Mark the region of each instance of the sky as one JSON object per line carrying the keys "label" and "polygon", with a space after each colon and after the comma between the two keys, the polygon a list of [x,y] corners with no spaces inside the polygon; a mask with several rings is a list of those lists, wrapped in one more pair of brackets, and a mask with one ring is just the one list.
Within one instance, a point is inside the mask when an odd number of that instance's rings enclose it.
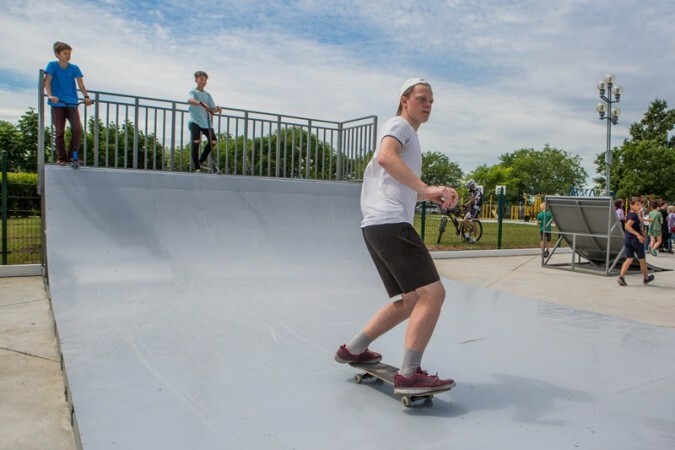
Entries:
{"label": "sky", "polygon": [[87,89],[183,101],[194,86],[193,72],[204,69],[209,75],[208,90],[220,106],[339,121],[377,114],[380,124],[397,112],[399,87],[409,77],[423,77],[431,83],[435,100],[430,120],[418,130],[423,151],[443,152],[466,173],[483,164],[498,164],[500,155],[524,148],[543,149],[546,144],[580,157],[590,180],[595,174],[595,157],[606,150],[606,121],[599,119],[595,107],[600,100],[596,83],[611,72],[624,90],[618,107],[622,110],[618,125],[612,126],[612,146],[620,146],[629,135],[630,124],[640,121],[650,104],[659,97],[675,108],[675,4],[670,0],[610,0],[545,2],[540,0],[297,0],[201,0],[195,3],[178,0],[117,0],[73,1],[1,0],[0,31],[0,119],[14,123],[30,107],[36,107],[38,74],[53,57],[53,41],[65,41],[73,47],[71,62],[81,67]]}

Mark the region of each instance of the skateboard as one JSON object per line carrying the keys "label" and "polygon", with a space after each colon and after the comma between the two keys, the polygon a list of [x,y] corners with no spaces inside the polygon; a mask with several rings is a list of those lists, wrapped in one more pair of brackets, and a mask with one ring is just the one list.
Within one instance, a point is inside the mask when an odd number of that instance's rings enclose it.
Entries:
{"label": "skateboard", "polygon": [[[361,384],[365,381],[375,379],[380,380],[393,386],[394,384],[394,377],[398,374],[399,368],[388,364],[379,362],[380,363],[350,363],[351,366],[364,372],[355,375],[354,380],[357,384]],[[443,390],[422,394],[405,394],[401,396],[401,402],[404,407],[410,407],[415,401],[423,400],[426,402],[430,402],[436,394],[452,389],[454,386]]]}

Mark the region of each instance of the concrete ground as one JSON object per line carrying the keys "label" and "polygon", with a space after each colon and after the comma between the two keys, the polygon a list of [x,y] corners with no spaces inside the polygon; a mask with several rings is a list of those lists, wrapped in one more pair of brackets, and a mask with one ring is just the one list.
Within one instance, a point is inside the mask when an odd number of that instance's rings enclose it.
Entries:
{"label": "concrete ground", "polygon": [[56,340],[54,320],[41,276],[0,278],[0,425],[0,450],[68,450],[76,448],[71,423],[69,409],[65,395],[65,386],[61,365],[61,358]]}
{"label": "concrete ground", "polygon": [[[0,450],[23,450],[38,449],[67,450],[76,448],[62,373],[53,317],[41,277],[0,278],[0,421],[2,428],[0,435]],[[675,327],[675,272],[658,272],[652,285],[643,286],[639,273],[632,273],[627,276],[628,287],[619,287],[614,278],[542,267],[539,255],[516,252],[518,256],[476,257],[477,251],[469,257],[437,259],[436,263],[442,275],[456,281],[542,301],[665,327]],[[648,256],[650,262],[662,268],[675,269],[675,258],[672,254],[655,257]],[[554,255],[554,262],[569,261],[570,255]],[[452,293],[448,293],[448,301],[452,301]],[[457,256],[464,256],[465,252],[457,252]],[[505,250],[502,255],[514,254]]]}

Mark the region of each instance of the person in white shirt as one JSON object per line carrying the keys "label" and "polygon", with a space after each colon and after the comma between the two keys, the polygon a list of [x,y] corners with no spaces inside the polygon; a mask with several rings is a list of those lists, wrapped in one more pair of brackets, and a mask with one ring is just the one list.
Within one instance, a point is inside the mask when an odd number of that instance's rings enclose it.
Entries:
{"label": "person in white shirt", "polygon": [[371,342],[408,318],[403,361],[394,381],[394,393],[399,394],[416,394],[447,390],[455,386],[453,379],[442,379],[421,369],[421,359],[435,328],[445,297],[445,290],[430,254],[413,225],[416,201],[428,200],[437,203],[444,209],[454,207],[458,199],[457,191],[447,186],[429,186],[421,180],[422,156],[417,134],[418,127],[429,119],[434,99],[430,84],[422,78],[410,78],[400,88],[398,114],[385,122],[380,133],[378,148],[366,168],[361,192],[362,231],[366,245],[390,298],[397,298],[379,310],[352,341],[340,347],[334,357],[340,363],[360,362],[373,363],[381,360],[381,355],[368,349]]}

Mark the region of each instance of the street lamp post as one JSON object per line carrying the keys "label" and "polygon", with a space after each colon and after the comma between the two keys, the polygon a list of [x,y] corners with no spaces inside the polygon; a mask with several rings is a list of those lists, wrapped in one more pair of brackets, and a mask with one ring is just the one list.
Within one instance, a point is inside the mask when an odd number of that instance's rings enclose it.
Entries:
{"label": "street lamp post", "polygon": [[606,168],[606,195],[610,197],[610,169],[612,161],[611,144],[611,124],[618,124],[618,118],[621,112],[619,108],[611,106],[615,103],[619,103],[623,88],[614,84],[615,78],[614,74],[607,74],[604,79],[598,82],[597,87],[599,91],[599,95],[603,102],[599,102],[596,107],[601,120],[606,118],[607,122],[607,138],[605,158]]}

